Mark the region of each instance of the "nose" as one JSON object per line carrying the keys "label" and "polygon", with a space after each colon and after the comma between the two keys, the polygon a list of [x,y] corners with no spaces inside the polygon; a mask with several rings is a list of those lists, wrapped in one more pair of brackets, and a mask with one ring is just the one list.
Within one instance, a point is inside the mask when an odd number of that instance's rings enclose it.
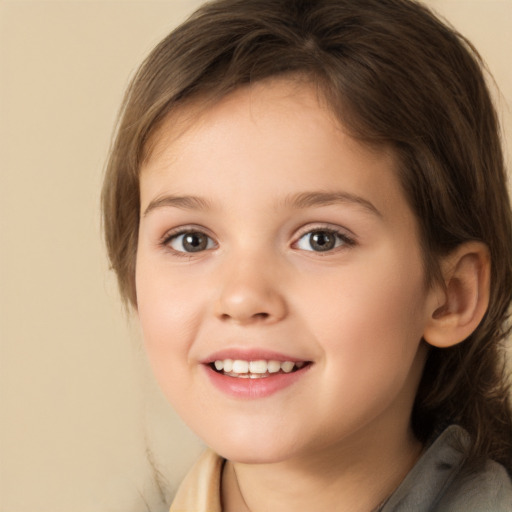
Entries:
{"label": "nose", "polygon": [[283,294],[280,289],[282,285],[275,272],[271,270],[267,262],[257,262],[253,260],[246,260],[239,264],[229,265],[224,273],[224,278],[219,290],[216,303],[216,316],[222,321],[243,325],[259,323],[270,324],[280,321],[287,316],[287,305]]}

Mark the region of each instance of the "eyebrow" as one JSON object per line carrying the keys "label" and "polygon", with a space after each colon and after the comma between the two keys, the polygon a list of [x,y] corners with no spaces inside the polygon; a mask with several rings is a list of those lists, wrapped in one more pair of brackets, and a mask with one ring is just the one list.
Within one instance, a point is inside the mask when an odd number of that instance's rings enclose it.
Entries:
{"label": "eyebrow", "polygon": [[[354,204],[360,206],[371,213],[382,218],[381,212],[369,201],[357,195],[345,192],[327,192],[317,191],[315,192],[306,192],[293,195],[284,199],[283,203],[285,207],[289,207],[295,209],[303,209],[311,207],[326,206],[342,203]],[[158,197],[150,202],[143,214],[145,216],[153,210],[163,207],[173,207],[188,210],[208,210],[212,208],[210,202],[206,199],[194,196],[182,196],[167,195]]]}
{"label": "eyebrow", "polygon": [[316,191],[310,192],[301,193],[287,197],[284,201],[285,206],[300,209],[311,207],[326,206],[342,203],[353,204],[359,206],[373,214],[379,217],[382,217],[382,213],[377,209],[373,203],[357,195],[346,192],[337,191],[331,192]]}
{"label": "eyebrow", "polygon": [[162,207],[174,207],[189,210],[207,210],[212,208],[208,200],[194,196],[183,196],[165,195],[157,198],[151,201],[145,210],[143,215],[145,216],[153,210]]}

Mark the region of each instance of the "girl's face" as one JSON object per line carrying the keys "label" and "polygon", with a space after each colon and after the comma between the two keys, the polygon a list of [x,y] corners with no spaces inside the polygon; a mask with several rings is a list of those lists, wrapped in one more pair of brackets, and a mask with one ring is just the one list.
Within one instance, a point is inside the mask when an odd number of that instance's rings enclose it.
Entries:
{"label": "girl's face", "polygon": [[141,171],[141,217],[136,272],[138,312],[148,355],[161,389],[185,421],[208,445],[227,458],[243,462],[277,462],[333,450],[383,444],[392,432],[408,433],[410,412],[426,354],[420,340],[434,306],[433,291],[426,289],[417,224],[396,177],[394,156],[388,151],[370,150],[346,134],[319,99],[313,86],[275,80],[240,89],[204,112],[191,107],[169,119],[160,131],[151,156]]}

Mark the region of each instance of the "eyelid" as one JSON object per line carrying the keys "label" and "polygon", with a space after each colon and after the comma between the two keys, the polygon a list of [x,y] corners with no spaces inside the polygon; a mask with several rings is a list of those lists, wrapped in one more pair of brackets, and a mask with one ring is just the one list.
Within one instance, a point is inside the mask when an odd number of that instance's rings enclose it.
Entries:
{"label": "eyelid", "polygon": [[316,223],[309,223],[304,225],[298,229],[294,238],[297,239],[310,232],[315,231],[327,231],[332,232],[351,240],[355,243],[357,239],[356,235],[350,230],[346,227],[334,224],[320,222]]}
{"label": "eyelid", "polygon": [[205,234],[213,238],[214,236],[211,232],[211,230],[205,226],[200,224],[190,223],[192,224],[181,224],[174,227],[168,229],[164,231],[164,234],[160,238],[161,241],[165,241],[164,240],[182,233],[193,232],[200,232]]}

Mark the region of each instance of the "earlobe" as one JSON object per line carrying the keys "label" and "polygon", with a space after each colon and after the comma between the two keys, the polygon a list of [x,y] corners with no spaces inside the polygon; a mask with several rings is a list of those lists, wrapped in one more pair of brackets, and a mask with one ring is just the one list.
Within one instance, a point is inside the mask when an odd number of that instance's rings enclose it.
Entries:
{"label": "earlobe", "polygon": [[477,327],[484,316],[488,306],[490,290],[490,255],[486,245],[479,242],[467,242],[458,247],[443,260],[441,265],[443,274],[444,286],[438,284],[432,292],[436,302],[429,312],[424,334],[425,341],[434,347],[445,348],[455,345],[465,340]]}

